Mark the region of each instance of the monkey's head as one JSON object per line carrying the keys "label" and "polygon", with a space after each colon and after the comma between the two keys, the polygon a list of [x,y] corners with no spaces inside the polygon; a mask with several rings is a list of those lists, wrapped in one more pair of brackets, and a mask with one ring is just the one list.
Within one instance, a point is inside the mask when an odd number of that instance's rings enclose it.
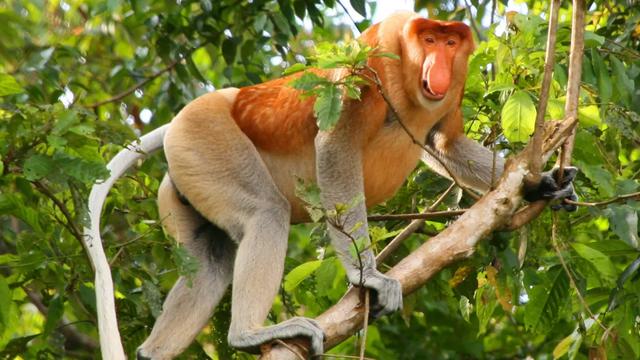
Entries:
{"label": "monkey's head", "polygon": [[431,20],[420,17],[413,17],[406,22],[402,30],[401,42],[402,52],[404,88],[415,103],[426,108],[432,108],[441,104],[456,101],[461,96],[466,78],[468,57],[474,51],[474,44],[470,28],[462,22],[450,22]]}

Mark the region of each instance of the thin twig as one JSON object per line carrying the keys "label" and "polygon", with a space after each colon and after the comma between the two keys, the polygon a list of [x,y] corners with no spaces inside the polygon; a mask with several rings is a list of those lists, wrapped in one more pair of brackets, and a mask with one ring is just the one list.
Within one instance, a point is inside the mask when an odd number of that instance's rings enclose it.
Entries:
{"label": "thin twig", "polygon": [[[572,29],[568,79],[567,99],[565,105],[565,119],[560,126],[570,124],[570,134],[566,139],[562,147],[561,153],[558,159],[558,165],[560,169],[557,181],[561,184],[564,173],[564,167],[570,163],[572,155],[578,116],[578,107],[584,45],[584,18],[585,6],[583,0],[574,0],[573,5]],[[526,207],[514,214],[509,229],[517,228],[529,222],[538,216],[546,206],[547,200],[541,200],[530,204]],[[545,147],[550,148],[554,148],[554,143],[543,144],[542,152],[545,153]]]}
{"label": "thin twig", "polygon": [[367,337],[368,324],[370,309],[370,290],[366,290],[364,297],[364,310],[363,329],[363,333],[361,341],[360,351],[360,355],[359,359],[364,360],[365,358],[366,343]]}
{"label": "thin twig", "polygon": [[549,95],[549,91],[552,79],[552,75],[555,62],[555,53],[558,16],[560,4],[560,0],[551,0],[545,60],[544,72],[536,118],[534,135],[531,141],[533,149],[530,154],[531,156],[530,161],[531,165],[530,167],[531,175],[529,181],[532,183],[538,183],[540,180],[540,173],[543,167],[541,154],[542,150],[542,142],[544,134],[544,124]]}
{"label": "thin twig", "polygon": [[53,193],[45,184],[38,180],[32,182],[38,191],[44,195],[51,200],[62,213],[68,223],[63,224],[76,239],[82,243],[83,242],[83,238],[78,228],[76,227],[75,222],[70,212],[64,203],[59,199]]}
{"label": "thin twig", "polygon": [[291,346],[279,339],[275,339],[274,342],[284,347],[290,351],[298,357],[299,359],[304,360],[305,360],[305,357],[299,352]]}
{"label": "thin twig", "polygon": [[482,33],[478,28],[476,23],[475,18],[471,12],[471,4],[467,1],[469,0],[465,0],[466,9],[468,13],[469,17],[469,22],[477,37],[479,41],[483,41],[486,40]]}
{"label": "thin twig", "polygon": [[[584,49],[584,24],[585,4],[585,0],[573,0],[573,9],[570,56],[568,77],[569,77],[565,107],[565,116],[578,118],[578,108],[580,88],[580,82]],[[561,183],[564,171],[564,167],[571,163],[572,154],[575,141],[576,127],[575,125],[571,133],[563,145],[561,151],[561,156],[559,156],[559,165],[560,169],[558,182]],[[578,81],[572,81],[572,79],[578,79]]]}
{"label": "thin twig", "polygon": [[597,316],[592,312],[586,301],[581,293],[569,268],[563,256],[559,247],[557,235],[557,225],[558,221],[557,217],[557,213],[552,213],[552,232],[551,236],[554,249],[562,266],[564,271],[569,279],[571,285],[574,289],[580,302],[586,311],[593,320],[597,323],[606,331],[606,327],[599,321]]}
{"label": "thin twig", "polygon": [[397,214],[377,215],[373,215],[366,217],[370,221],[378,221],[401,220],[410,220],[419,219],[424,220],[441,217],[450,217],[462,215],[467,209],[461,209],[459,210],[442,211],[430,212],[414,213],[408,214]]}
{"label": "thin twig", "polygon": [[349,18],[353,24],[358,33],[361,33],[360,29],[358,28],[357,23],[350,13],[346,7],[342,2],[343,1],[337,0],[338,4],[342,7],[344,11]]}
{"label": "thin twig", "polygon": [[[385,259],[399,247],[401,243],[405,240],[412,234],[418,230],[424,223],[424,219],[415,219],[407,226],[393,239],[389,242],[377,256],[376,258],[376,262],[379,266]],[[426,209],[423,213],[427,213],[432,211],[440,205],[444,200],[449,193],[455,188],[456,184],[452,183],[440,196],[433,204]]]}
{"label": "thin twig", "polygon": [[327,221],[331,226],[350,240],[355,250],[358,263],[358,267],[360,271],[359,281],[358,285],[363,292],[365,288],[364,285],[364,266],[362,258],[361,252],[358,247],[357,243],[357,239],[354,238],[348,231],[344,230],[344,224],[339,222],[339,219],[335,219],[327,218]]}
{"label": "thin twig", "polygon": [[[57,328],[69,342],[74,344],[78,347],[90,352],[95,351],[99,346],[92,338],[78,331],[78,329],[63,316],[60,320],[61,326],[57,327]],[[42,300],[42,297],[35,291],[25,286],[22,286],[23,291],[25,292],[30,301],[38,310],[45,318],[49,314],[49,310]]]}
{"label": "thin twig", "polygon": [[587,202],[573,201],[568,199],[564,199],[564,202],[568,204],[579,206],[593,207],[597,207],[602,206],[621,201],[633,199],[634,200],[640,200],[640,192],[633,193],[622,195],[607,200],[596,202]]}
{"label": "thin twig", "polygon": [[142,80],[131,87],[116,95],[110,98],[94,103],[86,107],[94,109],[103,105],[121,100],[129,95],[133,93],[140,88],[144,87],[148,83],[154,80],[174,68],[179,64],[182,59],[176,59],[171,62],[164,68],[156,72]]}
{"label": "thin twig", "polygon": [[366,358],[361,358],[358,356],[347,355],[335,354],[322,354],[321,357],[328,358],[348,359],[354,359],[363,360],[361,359],[368,360],[377,360],[375,359],[370,358],[364,357]]}

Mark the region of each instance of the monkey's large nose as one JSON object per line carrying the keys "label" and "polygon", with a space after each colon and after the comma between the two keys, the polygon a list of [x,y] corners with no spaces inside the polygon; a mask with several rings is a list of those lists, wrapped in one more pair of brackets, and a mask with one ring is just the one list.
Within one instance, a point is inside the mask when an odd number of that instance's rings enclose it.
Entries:
{"label": "monkey's large nose", "polygon": [[433,91],[430,86],[429,82],[427,79],[423,79],[422,82],[423,94],[428,98],[434,100],[438,100],[442,99],[445,95],[443,92],[443,94],[439,94]]}

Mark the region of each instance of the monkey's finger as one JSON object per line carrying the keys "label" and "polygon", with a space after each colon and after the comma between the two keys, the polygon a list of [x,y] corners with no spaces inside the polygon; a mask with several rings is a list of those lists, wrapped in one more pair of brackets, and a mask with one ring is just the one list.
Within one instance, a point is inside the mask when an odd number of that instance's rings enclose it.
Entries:
{"label": "monkey's finger", "polygon": [[[564,167],[562,183],[562,184],[559,185],[562,186],[572,182],[575,178],[579,170],[577,167],[573,166],[566,166],[568,167]],[[552,177],[557,180],[558,176],[559,167],[555,167],[552,171]]]}

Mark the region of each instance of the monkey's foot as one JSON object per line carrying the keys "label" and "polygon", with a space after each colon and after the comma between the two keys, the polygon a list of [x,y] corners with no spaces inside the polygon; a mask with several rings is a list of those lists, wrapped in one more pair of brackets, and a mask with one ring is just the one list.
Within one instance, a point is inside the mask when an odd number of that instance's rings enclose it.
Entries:
{"label": "monkey's foot", "polygon": [[314,355],[323,354],[323,349],[324,333],[315,320],[302,317],[295,317],[281,323],[271,326],[254,330],[247,330],[236,333],[230,331],[228,341],[230,345],[241,350],[253,353],[260,353],[260,345],[281,339],[288,339],[298,337],[306,337],[310,339],[311,343],[310,353]]}
{"label": "monkey's foot", "polygon": [[542,199],[549,200],[553,200],[557,199],[561,200],[559,204],[551,206],[555,210],[563,209],[567,211],[574,211],[578,208],[574,205],[562,202],[565,199],[575,201],[579,200],[574,190],[573,181],[578,171],[577,167],[568,166],[564,168],[562,183],[557,181],[559,171],[559,167],[554,167],[552,170],[542,173],[541,182],[536,186],[525,190],[524,198],[530,202]]}
{"label": "monkey's foot", "polygon": [[[380,317],[402,309],[403,302],[402,291],[402,287],[399,281],[383,274],[374,268],[365,268],[362,275],[364,287],[373,290],[372,296],[371,317],[375,319]],[[349,281],[356,286],[360,286],[359,281],[360,275],[359,271],[354,271],[348,274]]]}

